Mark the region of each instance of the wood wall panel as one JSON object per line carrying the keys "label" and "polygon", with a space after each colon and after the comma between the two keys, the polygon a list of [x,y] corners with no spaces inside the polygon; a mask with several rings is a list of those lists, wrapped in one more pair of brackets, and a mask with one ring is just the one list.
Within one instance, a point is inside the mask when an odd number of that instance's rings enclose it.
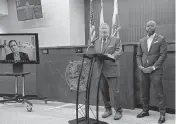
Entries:
{"label": "wood wall panel", "polygon": [[[37,95],[36,86],[36,65],[26,64],[24,66],[24,71],[27,72],[31,72],[31,74],[27,76],[26,75],[25,82],[26,86],[25,87],[25,94],[28,95]],[[15,77],[0,76],[0,94],[14,94],[15,92]],[[12,68],[12,64],[0,64],[0,73],[9,72],[13,72]],[[19,78],[19,94],[22,94],[22,78]]]}
{"label": "wood wall panel", "polygon": [[[76,60],[81,60],[81,58],[77,56],[75,52],[75,48],[71,47],[65,48],[46,48],[49,50],[49,54],[42,54],[42,49],[40,49],[40,57],[41,63],[37,65],[25,65],[24,70],[27,71],[32,72],[32,74],[26,78],[26,95],[38,95],[38,97],[48,97],[49,100],[64,102],[68,102],[75,103],[76,97],[76,91],[71,91],[65,79],[65,70],[70,61]],[[135,60],[136,48],[137,48],[135,44],[129,44],[123,45],[124,53],[122,57],[120,58],[121,68],[120,86],[121,90],[121,102],[123,107],[133,109],[137,104],[141,104],[140,80],[139,77],[137,65]],[[174,73],[175,65],[175,44],[168,44],[168,56],[164,65],[164,76],[163,81],[164,91],[166,95],[166,104],[167,108],[174,109],[175,89],[175,71]],[[15,79],[11,77],[0,77],[0,94],[13,94],[15,90],[14,89],[14,83]],[[90,96],[91,98],[91,104],[95,105],[96,97],[96,66],[95,66],[91,92]],[[11,72],[12,68],[10,64],[0,64],[1,69],[0,72]],[[151,88],[151,105],[155,106],[157,105],[153,90]],[[80,99],[81,103],[84,103],[83,97],[84,99],[85,92],[81,92]],[[103,105],[102,99],[100,93],[100,105]],[[20,86],[20,94],[21,92],[21,84]],[[84,48],[86,47],[81,46]]]}
{"label": "wood wall panel", "polygon": [[[69,87],[66,81],[64,76],[66,68],[70,61],[77,61],[82,59],[76,55],[74,47],[60,48],[54,48],[56,49],[49,48],[49,54],[42,54],[42,49],[40,50],[41,62],[37,67],[37,95],[40,97],[48,97],[48,99],[63,102],[70,102],[75,103],[76,97],[76,91],[70,91]],[[121,72],[120,82],[120,100],[124,108],[134,109],[136,105],[141,104],[141,94],[140,89],[141,91],[140,82],[139,71],[136,64],[136,54],[137,44],[124,44],[123,46],[124,52],[120,59],[120,64],[121,64],[120,68]],[[174,62],[175,56],[175,44],[168,44],[168,56],[164,65],[164,75],[163,82],[164,90],[166,98],[166,104],[167,108],[174,109],[175,89],[175,79],[174,74],[175,76],[174,70],[175,66]],[[96,65],[93,76],[92,81],[92,87],[90,97],[91,104],[96,105]],[[151,106],[157,106],[155,97],[152,87],[151,90]],[[80,103],[84,103],[84,99],[85,92],[82,92],[80,96]],[[100,105],[103,105],[102,99],[100,93]]]}
{"label": "wood wall panel", "polygon": [[[40,97],[46,97],[50,100],[65,102],[76,103],[76,91],[74,90],[70,90],[70,88],[66,81],[65,72],[69,62],[74,61],[78,61],[82,60],[82,58],[76,55],[74,47],[70,47],[66,48],[63,48],[49,49],[49,54],[42,54],[42,49],[40,50],[41,62],[39,66],[37,66],[37,91],[37,95]],[[93,91],[90,92],[94,94],[92,95],[91,96],[91,103],[95,105],[96,99],[95,100],[96,96],[95,82],[93,81],[92,83]],[[81,92],[80,95],[80,103],[84,103],[84,98],[85,92]],[[102,105],[102,101],[100,104]],[[94,74],[95,76],[95,71]]]}
{"label": "wood wall panel", "polygon": [[[163,82],[163,87],[165,95],[165,101],[166,101],[165,103],[167,108],[173,108],[174,110],[175,106],[175,52],[171,51],[173,52],[168,52],[168,55],[166,60],[164,64],[164,69],[163,80],[162,84]],[[151,98],[150,105],[153,106],[157,106],[158,104],[157,99],[156,101],[155,93],[153,87],[151,89]]]}
{"label": "wood wall panel", "polygon": [[[75,52],[75,48],[73,47],[64,48],[60,47],[62,48],[57,48],[55,49],[49,48],[49,54],[42,54],[42,49],[40,50],[41,62],[37,67],[37,95],[40,97],[48,97],[49,100],[53,100],[63,102],[67,102],[76,103],[76,92],[75,90],[71,91],[65,79],[65,72],[68,65],[70,61],[77,61],[81,60],[81,57],[77,56]],[[120,59],[122,66],[120,66],[122,71],[121,70],[122,76],[119,81],[120,85],[121,91],[120,95],[121,99],[118,99],[117,102],[121,102],[123,107],[133,109],[134,107],[134,98],[133,77],[133,49],[132,52],[133,46],[129,49],[130,51],[127,49],[125,49],[126,53],[124,53],[124,56]],[[96,100],[97,76],[97,72],[96,63],[95,65],[92,79],[92,83],[90,97],[90,104],[95,105],[96,105]],[[84,100],[85,92],[81,92],[80,99],[80,103],[84,103]],[[100,92],[100,105],[103,105],[103,102],[102,97]],[[114,100],[112,94],[111,96],[112,99],[111,104],[113,104]],[[127,63],[129,69],[125,68]],[[130,76],[127,80],[126,75]],[[85,49],[84,46],[83,49]]]}
{"label": "wood wall panel", "polygon": [[135,107],[135,100],[134,95],[135,93],[134,88],[135,90],[134,85],[134,68],[135,60],[134,56],[135,52],[134,49],[134,45],[125,45],[123,46],[124,52],[120,58],[119,61],[120,59],[120,96],[121,102],[123,107],[126,108],[134,109]]}
{"label": "wood wall panel", "polygon": [[[145,28],[146,23],[150,20],[154,20],[157,24],[157,28],[156,32],[165,36],[168,41],[175,41],[175,0],[118,0],[119,10],[119,15],[121,27],[122,27],[120,31],[120,37],[123,43],[133,42],[137,42],[146,35]],[[112,17],[113,9],[112,11],[113,5],[113,0],[103,0],[104,6],[104,16],[105,22],[109,24],[111,26]],[[100,6],[100,0],[93,0],[95,4],[93,5],[95,6],[94,11],[95,15],[96,31],[98,33],[99,24]],[[89,6],[90,5],[85,3],[86,8],[85,9],[85,15],[87,15],[86,19],[87,18],[89,18],[89,9],[88,11]],[[88,32],[89,21],[85,19],[86,30],[85,28],[87,34]],[[88,39],[88,34],[87,37]]]}

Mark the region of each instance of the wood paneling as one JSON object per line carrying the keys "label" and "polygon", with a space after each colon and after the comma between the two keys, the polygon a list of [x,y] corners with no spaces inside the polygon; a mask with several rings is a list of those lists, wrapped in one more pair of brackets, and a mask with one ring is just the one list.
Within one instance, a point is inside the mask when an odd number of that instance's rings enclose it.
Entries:
{"label": "wood paneling", "polygon": [[[74,47],[70,47],[66,48],[60,47],[62,48],[50,49],[49,50],[49,54],[42,54],[42,50],[40,50],[40,54],[41,62],[37,67],[37,95],[40,97],[48,97],[48,99],[63,102],[70,102],[75,103],[76,97],[76,92],[75,90],[71,91],[69,86],[66,81],[65,76],[65,72],[68,65],[70,61],[78,61],[82,59],[82,58],[76,55]],[[124,50],[127,51],[120,60],[122,65],[121,68],[122,77],[120,79],[120,88],[122,92],[120,94],[120,99],[117,100],[117,102],[121,102],[123,107],[125,108],[129,108],[133,109],[134,107],[134,97],[133,78],[133,46],[131,46],[132,48],[128,48]],[[96,101],[97,77],[97,72],[96,63],[95,65],[92,79],[92,83],[90,95],[90,104],[95,105],[96,105]],[[80,95],[80,103],[84,103],[84,100],[85,92],[81,92]],[[103,101],[100,92],[100,105],[103,105]],[[111,103],[113,104],[114,100],[112,95],[111,94],[112,99]],[[130,78],[126,78],[126,75],[130,76],[128,77]],[[83,47],[83,48],[85,52],[85,48]],[[127,64],[128,66],[125,65]]]}
{"label": "wood paneling", "polygon": [[[163,85],[165,96],[165,101],[166,101],[165,103],[167,108],[173,108],[174,110],[175,106],[175,52],[168,52],[167,58],[164,64],[164,68],[163,81]],[[151,89],[151,98],[150,105],[153,106],[157,106],[158,104],[157,99],[156,101],[155,93],[153,87]]]}
{"label": "wood paneling", "polygon": [[135,107],[135,101],[134,92],[135,94],[134,88],[135,90],[134,85],[134,68],[135,60],[134,56],[135,52],[134,45],[125,45],[123,46],[124,52],[120,58],[120,88],[119,86],[120,90],[120,96],[121,102],[123,107],[126,108],[134,109]]}
{"label": "wood paneling", "polygon": [[[24,71],[27,72],[31,72],[31,74],[26,76],[25,81],[25,94],[28,95],[37,95],[36,86],[36,65],[26,64],[24,66]],[[0,76],[0,94],[14,94],[15,92],[15,77]],[[9,72],[13,72],[12,68],[12,64],[0,64],[0,73]],[[22,94],[22,79],[20,76],[19,81],[19,94]]]}
{"label": "wood paneling", "polygon": [[[70,61],[78,61],[82,59],[76,55],[74,47],[66,47],[68,48],[59,47],[61,48],[49,49],[49,54],[42,54],[42,50],[40,50],[41,62],[37,67],[37,95],[40,97],[48,97],[48,99],[54,100],[62,102],[70,102],[75,103],[76,97],[76,91],[71,91],[65,79],[65,72],[66,68]],[[124,52],[120,59],[120,69],[121,73],[120,80],[120,94],[120,100],[124,108],[128,108],[133,109],[136,105],[141,104],[140,80],[138,70],[136,63],[136,54],[137,44],[124,44],[123,46]],[[175,71],[174,73],[175,65],[175,44],[168,44],[168,56],[164,64],[164,71],[163,84],[166,100],[166,107],[169,108],[174,109],[175,102]],[[96,104],[96,67],[95,65],[92,81],[92,85],[90,97],[90,103],[94,105]],[[151,106],[157,106],[157,102],[152,87],[151,88]],[[84,103],[84,98],[85,92],[81,92],[80,99],[80,103]],[[100,93],[100,105],[103,105],[102,99]]]}
{"label": "wood paneling", "polygon": [[[40,97],[46,97],[50,100],[60,101],[61,102],[65,102],[76,103],[76,91],[74,90],[70,90],[70,88],[66,81],[65,72],[67,67],[71,61],[80,61],[81,59],[81,57],[77,56],[75,52],[75,48],[74,47],[70,47],[66,48],[60,47],[62,48],[50,49],[49,50],[49,54],[42,54],[42,50],[40,50],[41,61],[40,65],[37,66],[37,95]],[[96,98],[96,92],[95,87],[96,87],[94,82],[92,82],[93,91],[90,92],[94,94],[95,95],[91,95],[91,103],[92,101],[94,105],[96,101],[95,96]],[[80,103],[84,103],[84,98],[85,92],[81,92],[80,95]]]}
{"label": "wood paneling", "polygon": [[[168,42],[169,41],[175,41],[175,0],[118,0],[119,10],[119,15],[121,27],[122,27],[120,31],[120,37],[123,43],[133,42],[137,42],[146,35],[145,31],[145,27],[146,23],[150,20],[154,20],[157,24],[157,27],[156,32],[165,36]],[[111,26],[112,17],[113,11],[113,0],[103,0],[104,6],[104,16],[105,22],[109,24]],[[96,17],[95,19],[96,27],[96,32],[98,33],[99,22],[100,14],[100,0],[93,0],[95,4],[93,5],[97,8],[94,8],[94,12]],[[87,15],[86,19],[89,17],[89,9],[88,11],[89,6],[90,5],[85,3],[85,15]],[[85,29],[87,34],[89,24],[88,20],[84,20],[87,28]]]}

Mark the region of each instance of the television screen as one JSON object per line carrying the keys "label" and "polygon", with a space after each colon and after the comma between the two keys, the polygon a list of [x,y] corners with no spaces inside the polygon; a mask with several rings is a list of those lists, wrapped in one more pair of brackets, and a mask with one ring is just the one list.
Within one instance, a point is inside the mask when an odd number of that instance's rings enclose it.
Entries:
{"label": "television screen", "polygon": [[0,34],[0,63],[15,63],[32,64],[39,64],[39,51],[38,38],[38,34],[36,33],[29,33],[21,34],[17,33],[19,34]]}

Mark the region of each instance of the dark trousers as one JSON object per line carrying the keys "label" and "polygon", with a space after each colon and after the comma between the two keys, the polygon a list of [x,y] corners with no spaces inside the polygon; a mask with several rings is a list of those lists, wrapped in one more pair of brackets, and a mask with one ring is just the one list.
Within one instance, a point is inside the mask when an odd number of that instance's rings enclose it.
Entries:
{"label": "dark trousers", "polygon": [[150,93],[150,85],[152,85],[154,89],[156,96],[156,98],[159,104],[159,110],[161,115],[165,115],[166,108],[165,110],[165,108],[164,95],[162,83],[162,79],[163,75],[155,75],[142,73],[141,77],[142,76],[141,80],[142,78],[142,95],[143,107],[143,111],[149,111],[149,107]]}
{"label": "dark trousers", "polygon": [[[101,73],[100,80],[100,90],[102,94],[102,96],[104,103],[106,109],[111,109],[111,101],[115,101],[113,102],[113,106],[115,110],[116,111],[121,111],[120,100],[120,95],[118,78],[116,77],[107,77],[107,78],[102,74]],[[111,94],[113,95],[110,95]],[[111,96],[113,97],[110,97]]]}

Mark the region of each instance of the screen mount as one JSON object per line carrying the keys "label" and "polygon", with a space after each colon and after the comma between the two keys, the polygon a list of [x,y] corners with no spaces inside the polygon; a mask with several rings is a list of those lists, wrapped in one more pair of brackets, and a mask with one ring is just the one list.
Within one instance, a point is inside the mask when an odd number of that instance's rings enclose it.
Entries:
{"label": "screen mount", "polygon": [[21,63],[13,63],[13,73],[23,73],[24,69],[23,71],[23,64]]}

